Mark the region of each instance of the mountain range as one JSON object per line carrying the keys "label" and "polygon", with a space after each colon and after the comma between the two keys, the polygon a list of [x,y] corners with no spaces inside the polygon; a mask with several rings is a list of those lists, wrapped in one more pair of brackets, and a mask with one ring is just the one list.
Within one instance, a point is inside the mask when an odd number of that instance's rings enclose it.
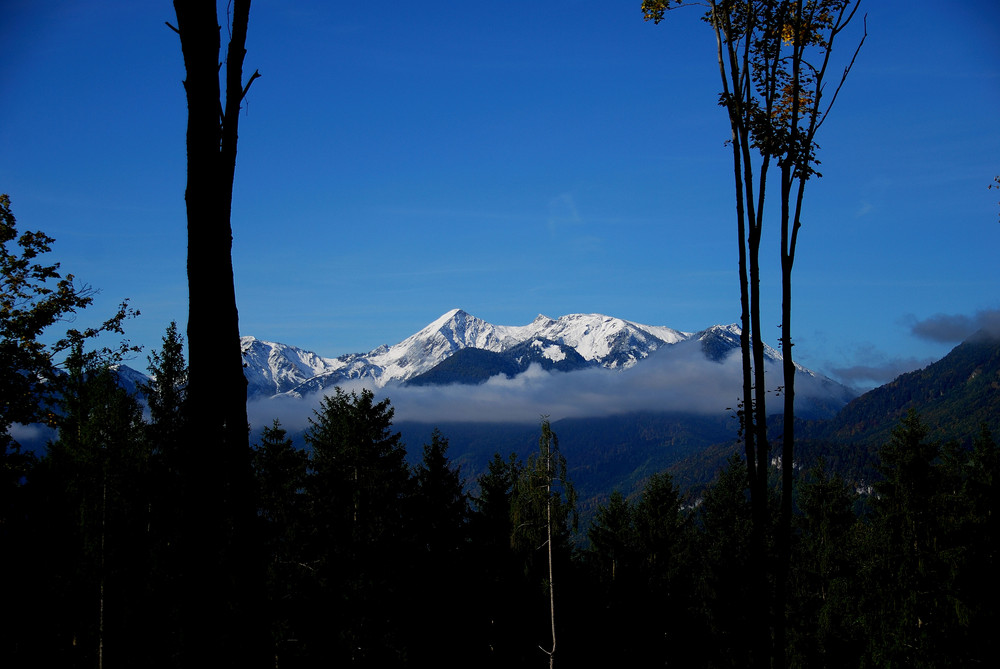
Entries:
{"label": "mountain range", "polygon": [[[493,325],[460,309],[451,310],[397,344],[380,346],[370,351],[329,358],[289,345],[242,337],[249,399],[273,397],[299,398],[330,390],[339,385],[360,382],[374,388],[460,384],[480,384],[498,376],[512,378],[534,366],[546,371],[569,372],[595,368],[618,371],[631,370],[657,353],[660,358],[666,355],[682,356],[695,363],[723,363],[739,346],[740,329],[735,325],[716,325],[696,333],[684,332],[663,326],[650,326],[599,314],[571,314],[554,319],[541,315],[524,326]],[[821,403],[838,407],[854,396],[848,388],[799,366],[805,378],[813,380],[824,390],[812,393]],[[780,352],[765,346],[767,359],[774,364],[781,360]]]}
{"label": "mountain range", "polygon": [[[242,341],[253,424],[259,428],[278,416],[298,443],[321,394],[338,385],[368,387],[391,399],[397,415],[393,427],[401,432],[413,462],[436,426],[451,442],[450,457],[472,483],[495,453],[526,455],[537,448],[539,414],[550,412],[585,512],[614,489],[635,492],[650,474],[669,469],[682,489],[696,490],[712,479],[729,455],[739,450],[734,404],[741,389],[738,325],[717,325],[692,333],[595,314],[572,314],[555,319],[540,316],[525,326],[497,326],[457,309],[448,312],[402,342],[332,359],[293,346],[244,337]],[[857,397],[851,390],[819,374],[798,366],[796,458],[806,467],[819,456],[851,480],[871,480],[879,447],[910,408],[920,413],[929,428],[929,438],[969,444],[982,423],[1000,435],[1000,338],[980,331],[940,360]],[[119,370],[123,385],[135,388],[147,377],[128,368]],[[780,352],[767,347],[768,374],[779,379]]]}

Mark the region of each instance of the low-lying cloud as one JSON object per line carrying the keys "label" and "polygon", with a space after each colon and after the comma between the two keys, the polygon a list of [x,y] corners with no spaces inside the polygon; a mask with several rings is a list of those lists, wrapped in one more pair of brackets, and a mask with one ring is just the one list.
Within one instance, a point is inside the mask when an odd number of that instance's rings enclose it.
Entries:
{"label": "low-lying cloud", "polygon": [[1000,309],[979,310],[972,316],[961,314],[936,314],[920,321],[911,316],[906,320],[913,335],[919,338],[940,343],[958,343],[963,341],[971,335],[980,330],[984,330],[995,336],[1000,336]]}
{"label": "low-lying cloud", "polygon": [[[439,423],[460,421],[483,422],[536,423],[542,414],[553,420],[575,417],[600,417],[639,411],[674,411],[721,415],[729,414],[742,395],[742,371],[738,352],[718,364],[702,357],[699,342],[690,340],[659,351],[632,368],[622,371],[594,368],[570,372],[547,371],[535,365],[513,378],[498,376],[478,385],[414,386],[390,386],[373,390],[378,398],[388,397],[395,410],[395,420]],[[323,397],[319,394],[300,399],[283,397],[251,402],[251,419],[255,427],[268,424],[277,416],[288,430],[303,430]],[[797,399],[830,395],[830,389],[820,381],[800,373],[797,377]],[[775,365],[766,372],[776,388],[781,384],[781,369]],[[360,391],[364,384],[354,383],[341,386],[346,391]]]}
{"label": "low-lying cloud", "polygon": [[922,368],[931,363],[932,359],[918,359],[910,356],[909,358],[887,358],[880,363],[866,364],[860,364],[844,367],[835,367],[831,369],[831,373],[844,384],[856,388],[868,388],[880,386],[893,380],[902,374]]}
{"label": "low-lying cloud", "polygon": [[926,366],[935,360],[931,358],[922,359],[910,356],[906,357],[892,356],[878,349],[869,343],[854,346],[849,356],[849,362],[838,364],[827,362],[826,367],[832,376],[842,383],[859,391],[867,390],[888,383],[900,375]]}

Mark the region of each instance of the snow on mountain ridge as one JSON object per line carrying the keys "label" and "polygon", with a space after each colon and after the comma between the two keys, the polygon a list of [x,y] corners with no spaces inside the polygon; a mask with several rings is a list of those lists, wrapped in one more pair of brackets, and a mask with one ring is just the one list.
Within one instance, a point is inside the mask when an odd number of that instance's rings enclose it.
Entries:
{"label": "snow on mountain ridge", "polygon": [[342,359],[325,358],[314,353],[293,346],[259,340],[251,336],[243,336],[241,342],[249,393],[265,392],[269,394],[279,394],[287,391],[311,378],[338,370],[346,366]]}
{"label": "snow on mountain ridge", "polygon": [[[268,395],[285,393],[298,396],[332,387],[350,380],[366,380],[378,387],[403,382],[429,370],[461,349],[471,347],[501,353],[536,339],[550,343],[534,345],[552,360],[564,354],[551,344],[572,348],[586,361],[611,369],[628,369],[657,349],[692,339],[700,340],[706,357],[719,361],[739,346],[739,326],[715,326],[697,333],[687,333],[663,326],[649,326],[600,314],[568,314],[555,319],[539,314],[530,324],[519,326],[494,325],[458,309],[452,309],[397,344],[380,346],[367,353],[345,355],[335,359],[327,358],[297,348],[243,337],[244,349],[248,364],[247,374],[252,394]],[[780,361],[780,354],[767,346],[767,354]]]}

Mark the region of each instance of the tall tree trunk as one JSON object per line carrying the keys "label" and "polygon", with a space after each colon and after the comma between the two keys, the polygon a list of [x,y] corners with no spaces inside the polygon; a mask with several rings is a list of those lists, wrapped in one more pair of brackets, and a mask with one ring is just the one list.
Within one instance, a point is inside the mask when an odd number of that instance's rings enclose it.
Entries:
{"label": "tall tree trunk", "polygon": [[240,102],[247,91],[241,82],[250,0],[235,0],[226,63],[226,95],[223,109],[219,79],[220,29],[215,3],[202,0],[175,0],[174,4],[186,72],[184,83],[188,106],[186,207],[187,211],[189,307],[188,329],[189,367],[187,402],[189,432],[184,445],[184,530],[188,540],[181,544],[184,591],[182,595],[182,650],[186,665],[245,665],[239,654],[254,646],[248,627],[239,617],[246,614],[245,598],[249,587],[249,566],[246,534],[252,512],[246,394],[233,275],[231,210]]}
{"label": "tall tree trunk", "polygon": [[[768,620],[769,598],[767,583],[766,537],[768,513],[767,476],[766,389],[763,379],[763,345],[760,334],[760,276],[759,251],[767,168],[768,163],[764,161],[758,185],[755,190],[750,136],[745,105],[747,94],[748,51],[738,52],[729,13],[711,2],[712,23],[715,28],[719,69],[730,122],[737,218],[741,322],[740,344],[743,381],[742,433],[751,506],[751,542],[746,579],[753,600],[762,610],[750,614],[754,644],[752,651],[754,666],[762,669],[768,665],[770,636]],[[744,49],[750,44],[746,39]]]}

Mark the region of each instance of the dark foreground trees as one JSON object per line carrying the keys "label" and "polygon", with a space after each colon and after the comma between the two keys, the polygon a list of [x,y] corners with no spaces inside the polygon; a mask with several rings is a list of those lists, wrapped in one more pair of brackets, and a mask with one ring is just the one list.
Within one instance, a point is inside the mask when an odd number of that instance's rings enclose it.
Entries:
{"label": "dark foreground trees", "polygon": [[[497,455],[471,488],[475,503],[470,505],[459,471],[448,459],[447,439],[434,432],[415,467],[407,465],[388,401],[340,392],[324,401],[308,434],[311,450],[301,450],[277,422],[263,430],[254,453],[256,523],[252,527],[253,542],[263,553],[261,627],[266,630],[250,661],[271,666],[544,666],[550,662],[553,599],[560,665],[735,667],[749,664],[753,588],[745,576],[752,518],[745,465],[736,457],[697,498],[684,497],[666,474],[653,474],[634,498],[615,493],[597,509],[584,546],[571,530],[572,498],[551,493],[561,468],[544,464],[556,455],[549,432],[528,462]],[[976,666],[994,657],[997,446],[985,431],[970,448],[930,443],[918,417],[909,416],[881,451],[882,474],[876,497],[860,493],[821,464],[798,480],[789,607],[787,667]],[[119,388],[110,369],[74,366],[57,439],[22,484],[26,504],[4,525],[6,620],[3,666],[188,666],[176,629],[186,607],[172,608],[179,574],[172,546],[177,528],[162,512],[168,460],[157,455],[156,427],[144,423],[136,400]]]}

